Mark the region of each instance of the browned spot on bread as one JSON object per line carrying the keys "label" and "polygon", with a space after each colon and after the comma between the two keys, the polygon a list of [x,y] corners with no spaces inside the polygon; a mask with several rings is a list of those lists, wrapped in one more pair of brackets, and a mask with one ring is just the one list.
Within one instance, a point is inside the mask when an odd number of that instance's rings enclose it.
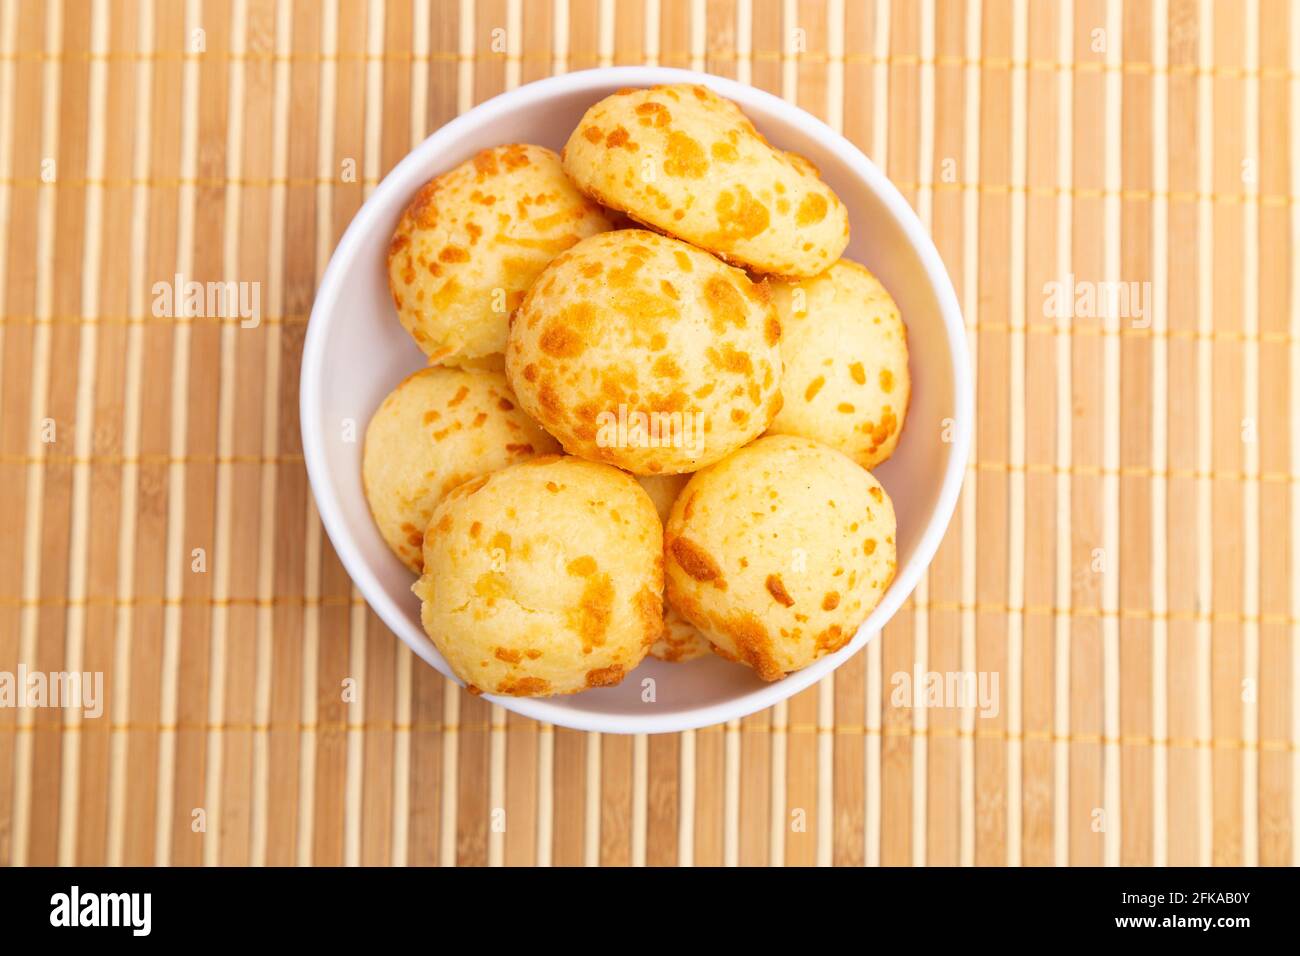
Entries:
{"label": "browned spot on bread", "polygon": [[870,538],[865,540],[863,548],[864,554],[869,555],[873,554],[875,552],[877,544],[875,539]]}
{"label": "browned spot on bread", "polygon": [[471,525],[469,533],[472,538],[477,538],[481,532],[482,528],[482,524],[478,521],[474,521]]}
{"label": "browned spot on bread", "polygon": [[647,101],[638,105],[635,109],[635,113],[641,118],[640,122],[646,125],[652,125],[656,128],[666,127],[672,120],[671,114],[663,104],[653,101]]}
{"label": "browned spot on bread", "polygon": [[878,502],[883,502],[883,491],[877,486],[873,486],[869,488],[869,494]]}
{"label": "browned spot on bread", "polygon": [[498,647],[494,649],[494,656],[498,659],[506,663],[517,664],[522,660],[522,655],[520,651],[503,647]]}
{"label": "browned spot on bread", "polygon": [[801,202],[796,213],[796,223],[801,226],[808,226],[821,221],[827,213],[828,203],[824,196],[817,193],[809,193]]}
{"label": "browned spot on bread", "polygon": [[543,382],[538,389],[538,401],[544,414],[555,420],[563,420],[563,405],[559,396],[548,382]]}
{"label": "browned spot on bread", "polygon": [[891,371],[887,369],[881,369],[879,375],[879,383],[882,390],[887,393],[891,393],[893,386],[893,376]]}
{"label": "browned spot on bread", "polygon": [[674,318],[679,315],[679,311],[672,298],[638,289],[627,289],[614,296],[614,308],[629,319],[635,330],[641,335],[659,325],[659,320],[665,318]]}
{"label": "browned spot on bread", "polygon": [[772,641],[764,625],[752,614],[746,612],[738,614],[723,622],[721,630],[733,639],[740,653],[742,660],[755,670],[759,677],[766,681],[774,681],[784,676],[784,672],[773,656]]}
{"label": "browned spot on bread", "polygon": [[882,411],[881,420],[871,430],[870,435],[873,446],[871,450],[874,451],[886,442],[897,428],[897,420],[890,407],[886,406]]}
{"label": "browned spot on bread", "polygon": [[522,144],[510,144],[499,148],[502,161],[508,169],[517,169],[532,165],[528,153],[528,147]]}
{"label": "browned spot on bread", "polygon": [[816,636],[815,643],[818,650],[829,652],[837,650],[845,644],[851,635],[843,631],[840,625],[831,625]]}
{"label": "browned spot on bread", "polygon": [[440,261],[450,263],[457,263],[469,261],[469,255],[467,250],[460,246],[448,245],[441,250],[438,257]]}
{"label": "browned spot on bread", "polygon": [[765,339],[769,345],[775,346],[779,343],[782,331],[779,319],[774,314],[770,313],[765,321]]}
{"label": "browned spot on bread", "polygon": [[725,162],[734,162],[738,157],[738,152],[733,144],[725,141],[717,141],[712,144],[710,151],[713,158]]}
{"label": "browned spot on bread", "polygon": [[527,443],[508,443],[505,447],[508,453],[515,455],[531,455],[535,450],[531,444]]}
{"label": "browned spot on bread", "polygon": [[436,309],[442,309],[450,306],[461,291],[461,285],[453,275],[430,297],[431,305]]}
{"label": "browned spot on bread", "polygon": [[666,149],[667,153],[664,163],[664,170],[670,176],[697,179],[702,177],[709,169],[709,162],[699,142],[684,133],[674,130],[669,133]]}
{"label": "browned spot on bread", "polygon": [[647,587],[641,587],[634,597],[634,606],[638,619],[642,622],[643,632],[643,642],[648,648],[663,630],[663,602],[659,594]]}
{"label": "browned spot on bread", "polygon": [[[670,549],[671,555],[686,574],[699,581],[715,581],[721,577],[721,569],[707,551],[687,538],[677,537],[672,542]],[[687,506],[689,512],[690,501]]]}
{"label": "browned spot on bread", "polygon": [[704,301],[711,318],[710,325],[717,334],[724,334],[732,324],[740,329],[746,328],[746,308],[745,299],[733,283],[724,277],[715,275],[706,282],[704,289]]}
{"label": "browned spot on bread", "polygon": [[597,571],[598,565],[594,558],[589,555],[583,555],[569,562],[566,568],[569,574],[576,576],[585,577],[589,576]]}
{"label": "browned spot on bread", "polygon": [[490,571],[480,575],[474,582],[474,591],[476,595],[485,599],[490,607],[497,598],[502,597],[509,593],[508,583],[504,575],[494,571]]}
{"label": "browned spot on bread", "polygon": [[651,368],[653,374],[659,377],[668,378],[678,378],[681,374],[681,369],[673,358],[668,355],[663,355],[656,359]]}
{"label": "browned spot on bread", "polygon": [[421,229],[432,229],[437,223],[437,207],[434,201],[436,195],[442,185],[435,179],[425,184],[416,195],[406,212],[412,226]]}
{"label": "browned spot on bread", "polygon": [[496,175],[499,171],[495,150],[487,149],[482,151],[475,156],[473,162],[480,181],[488,176]]}
{"label": "browned spot on bread", "polygon": [[825,594],[822,604],[822,609],[828,611],[833,610],[838,606],[840,599],[838,592],[831,591]]}
{"label": "browned spot on bread", "polygon": [[532,676],[526,676],[517,678],[504,680],[499,682],[495,692],[502,695],[513,696],[539,696],[549,693],[550,685],[547,680]]}
{"label": "browned spot on bread", "polygon": [[678,267],[684,272],[689,273],[693,272],[693,264],[690,257],[681,250],[674,250],[674,254]]}
{"label": "browned spot on bread", "polygon": [[580,355],[585,348],[581,335],[573,329],[557,322],[551,322],[543,332],[539,340],[539,347],[545,353],[557,358],[571,358]]}
{"label": "browned spot on bread", "polygon": [[770,219],[769,209],[743,185],[737,185],[734,190],[721,193],[715,203],[715,210],[718,221],[718,233],[708,238],[713,242],[724,245],[739,239],[751,239],[768,227]]}
{"label": "browned spot on bread", "polygon": [[613,149],[622,147],[634,152],[639,148],[637,143],[631,140],[628,131],[623,126],[619,125],[605,137],[605,144],[607,149]]}
{"label": "browned spot on bread", "polygon": [[597,145],[603,141],[604,135],[600,129],[594,126],[588,126],[583,131],[583,136],[590,142]]}
{"label": "browned spot on bread", "polygon": [[862,385],[866,381],[864,368],[860,362],[854,362],[849,367],[851,376],[855,383]]}
{"label": "browned spot on bread", "polygon": [[795,602],[786,589],[779,575],[770,573],[765,582],[766,589],[776,601],[786,607],[791,607]]}
{"label": "browned spot on bread", "polygon": [[825,383],[824,377],[819,375],[809,383],[805,391],[805,401],[812,401]]}
{"label": "browned spot on bread", "polygon": [[580,635],[586,648],[603,644],[612,614],[614,598],[614,589],[609,575],[604,572],[588,576],[577,607],[569,609],[566,615],[569,626]]}
{"label": "browned spot on bread", "polygon": [[728,343],[724,343],[721,350],[710,348],[706,349],[706,354],[711,364],[720,369],[749,377],[753,375],[753,363],[748,354],[738,350]]}
{"label": "browned spot on bread", "polygon": [[590,688],[613,686],[621,682],[625,673],[621,664],[615,664],[604,668],[590,670],[586,674],[586,685]]}

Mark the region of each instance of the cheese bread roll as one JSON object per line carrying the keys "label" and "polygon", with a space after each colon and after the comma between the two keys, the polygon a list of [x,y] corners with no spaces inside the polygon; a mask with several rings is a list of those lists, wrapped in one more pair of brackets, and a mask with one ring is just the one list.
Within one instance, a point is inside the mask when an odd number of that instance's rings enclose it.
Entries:
{"label": "cheese bread roll", "polygon": [[848,210],[805,158],[771,147],[736,104],[697,84],[623,90],[592,105],[570,137],[563,152],[564,170],[584,193],[644,224],[697,245],[729,261],[761,273],[795,277],[815,276],[840,257],[849,240]]}
{"label": "cheese bread roll", "polygon": [[543,147],[515,144],[486,150],[422,187],[398,224],[388,252],[389,283],[399,318],[431,363],[458,363],[503,351],[508,317],[548,261],[585,237],[611,228],[598,205],[583,197],[565,177],[557,154]]}

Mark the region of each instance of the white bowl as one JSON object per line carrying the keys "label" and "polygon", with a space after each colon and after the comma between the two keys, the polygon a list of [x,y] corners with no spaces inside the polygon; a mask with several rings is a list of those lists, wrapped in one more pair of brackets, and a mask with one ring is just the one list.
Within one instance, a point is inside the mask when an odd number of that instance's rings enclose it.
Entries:
{"label": "white bowl", "polygon": [[[954,509],[967,460],[972,411],[964,326],[955,294],[937,251],[907,202],[874,164],[845,139],[806,112],[766,92],[719,77],[669,68],[613,67],[567,74],[535,82],[489,100],[437,130],[391,171],[356,215],[331,258],[312,309],[301,368],[300,411],[306,465],[322,521],[345,568],[381,619],[424,660],[448,677],[455,677],[421,627],[419,602],[411,592],[412,576],[388,550],[371,518],[361,483],[362,436],[373,411],[402,377],[423,365],[423,355],[397,321],[387,283],[386,250],[403,208],[423,183],[489,147],[512,142],[535,143],[559,150],[589,105],[621,88],[685,82],[704,84],[737,103],[772,144],[807,156],[848,206],[852,240],[845,255],[868,266],[894,295],[908,328],[912,382],[911,402],[899,448],[875,473],[891,496],[897,513],[898,572],[891,586],[849,645],[776,683],[762,683],[750,669],[714,658],[669,665],[649,658],[619,686],[548,699],[489,697],[515,713],[574,729],[624,733],[670,732],[711,725],[759,711],[811,685],[861,649],[897,611],[933,557]],[[644,679],[654,678],[654,702],[642,701]],[[347,419],[355,423],[355,440],[345,440]]]}

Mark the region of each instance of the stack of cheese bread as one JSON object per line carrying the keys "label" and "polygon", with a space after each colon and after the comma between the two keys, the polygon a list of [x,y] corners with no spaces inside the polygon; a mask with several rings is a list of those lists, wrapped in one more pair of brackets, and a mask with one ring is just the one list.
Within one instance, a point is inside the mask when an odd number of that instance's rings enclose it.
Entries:
{"label": "stack of cheese bread", "polygon": [[890,294],[865,267],[840,257],[850,238],[847,209],[807,160],[769,145],[736,105],[702,86],[674,85],[621,91],[591,106],[559,155],[540,146],[515,144],[489,149],[425,184],[405,211],[389,248],[388,269],[397,315],[431,363],[395,387],[368,424],[363,461],[364,486],[377,526],[394,553],[415,575],[426,633],[472,692],[546,697],[617,684],[648,655],[683,662],[712,651],[774,681],[845,645],[874,608],[896,573],[895,514],[889,497],[870,471],[896,449],[910,393],[906,330]]}

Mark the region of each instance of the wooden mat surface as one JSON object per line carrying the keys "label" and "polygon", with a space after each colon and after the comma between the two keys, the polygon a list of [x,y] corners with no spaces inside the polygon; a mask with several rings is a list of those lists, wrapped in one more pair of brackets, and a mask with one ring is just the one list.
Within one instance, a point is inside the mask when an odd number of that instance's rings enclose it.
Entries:
{"label": "wooden mat surface", "polygon": [[[873,0],[325,0],[0,0],[0,673],[102,671],[104,713],[0,707],[0,862],[150,864],[1285,864],[1300,861],[1300,709],[1300,298],[1292,281],[1300,261],[1300,6],[1283,0]],[[933,233],[963,303],[977,375],[978,430],[963,499],[927,580],[882,635],[828,679],[775,709],[726,726],[648,739],[575,733],[520,719],[463,694],[413,657],[360,601],[321,530],[303,470],[296,405],[301,346],[315,286],[334,245],[370,188],[414,143],[473,104],[521,82],[597,65],[654,62],[729,75],[785,96],[840,128],[896,181]],[[248,330],[229,320],[155,318],[153,286],[175,277],[259,283],[263,322]],[[997,710],[905,699],[902,674],[996,678]],[[1111,310],[1086,303],[1122,281],[1134,293]],[[1080,293],[1065,314],[1051,304],[1050,282]]]}

